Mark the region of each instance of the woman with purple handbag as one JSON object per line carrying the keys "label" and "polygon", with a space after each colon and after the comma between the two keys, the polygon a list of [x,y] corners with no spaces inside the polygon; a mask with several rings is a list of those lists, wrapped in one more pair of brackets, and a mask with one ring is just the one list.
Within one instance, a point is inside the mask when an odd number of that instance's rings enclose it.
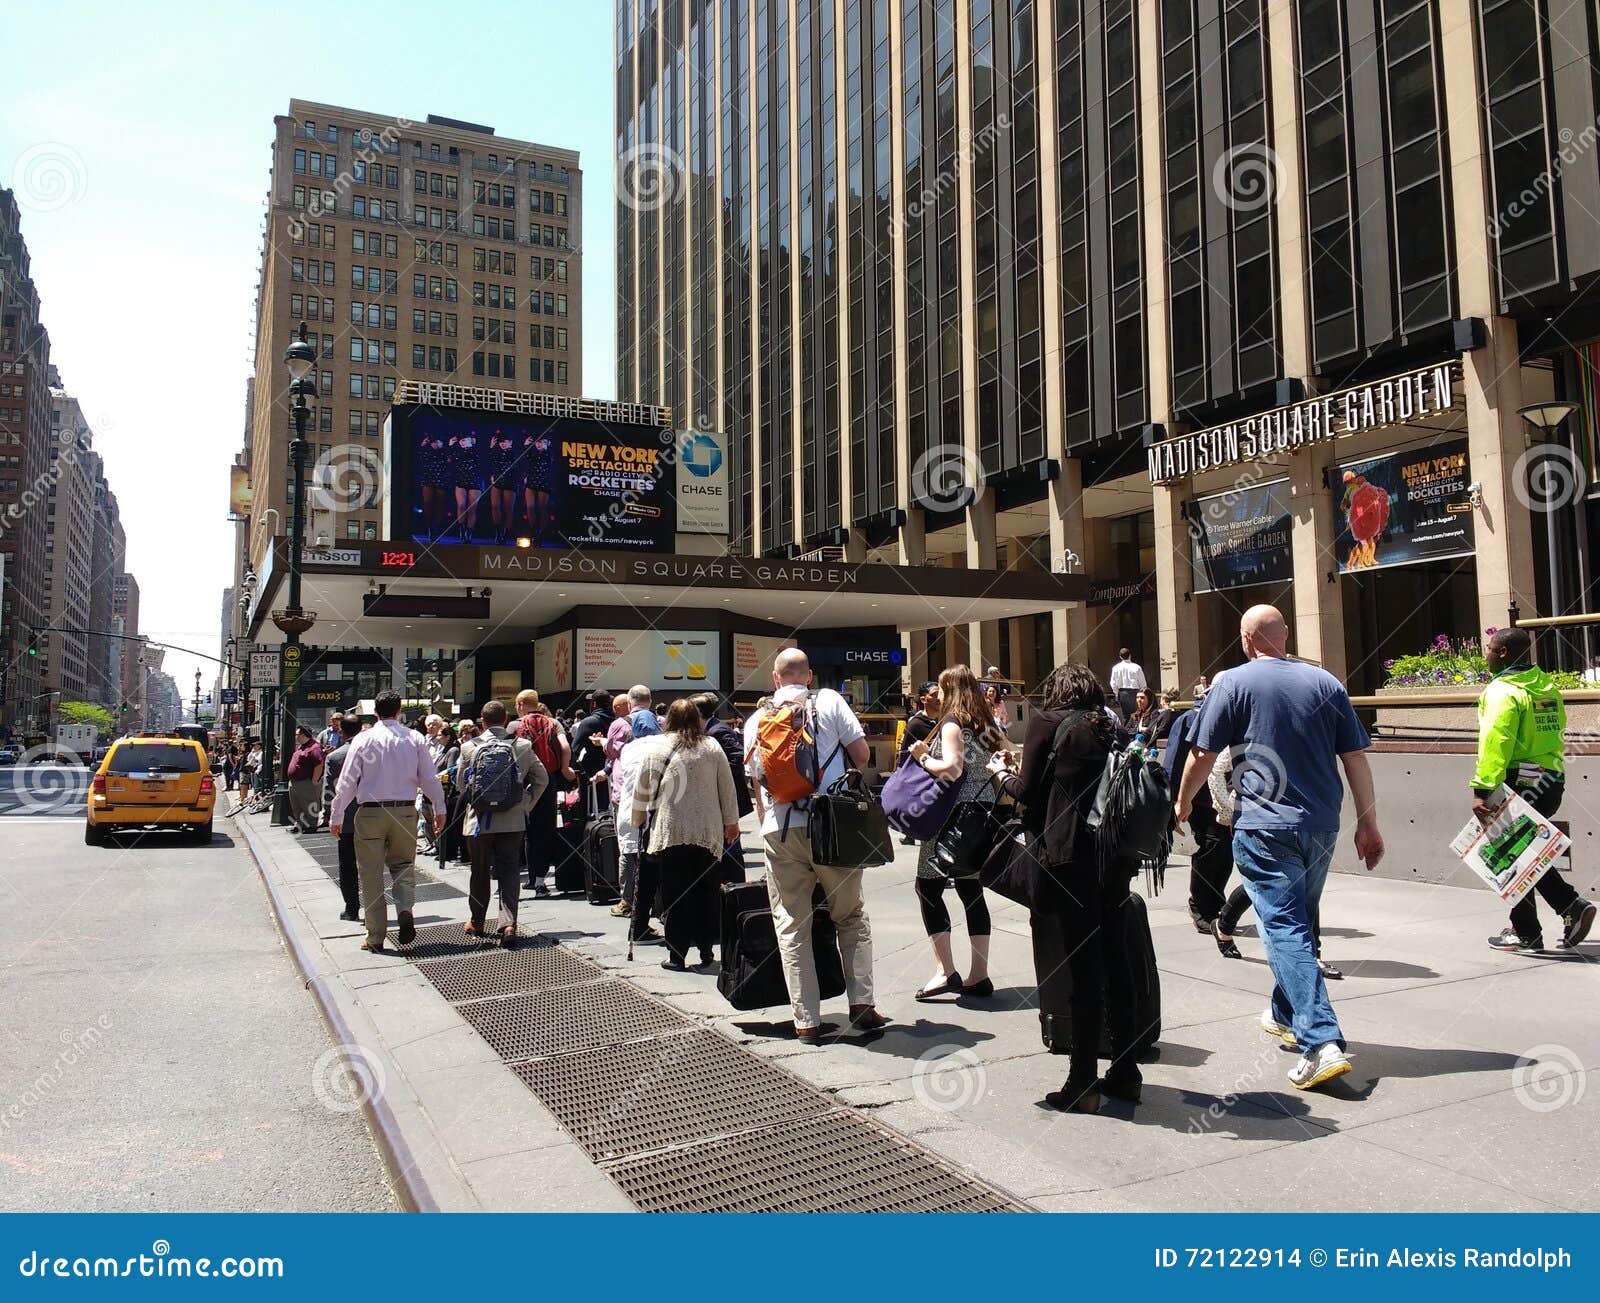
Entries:
{"label": "woman with purple handbag", "polygon": [[[947,993],[982,998],[992,997],[994,986],[988,975],[991,920],[977,876],[950,877],[937,855],[939,831],[962,801],[994,801],[989,763],[1002,738],[977,676],[965,664],[946,668],[938,677],[938,725],[928,739],[911,743],[906,755],[941,786],[928,813],[944,809],[938,824],[924,840],[919,855],[915,885],[924,926],[933,949],[937,967],[934,977],[915,994],[923,1002]],[[950,914],[942,899],[945,889],[952,881],[964,908],[972,956],[965,983],[954,965]]]}

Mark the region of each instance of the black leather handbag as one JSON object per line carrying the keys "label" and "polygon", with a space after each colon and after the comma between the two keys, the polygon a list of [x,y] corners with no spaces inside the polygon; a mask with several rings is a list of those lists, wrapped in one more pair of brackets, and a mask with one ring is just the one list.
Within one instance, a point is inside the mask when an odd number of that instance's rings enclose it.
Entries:
{"label": "black leather handbag", "polygon": [[861,869],[892,863],[893,847],[889,826],[882,807],[872,796],[860,771],[852,769],[811,799],[809,826],[813,862],[818,865],[844,869]]}
{"label": "black leather handbag", "polygon": [[989,799],[970,798],[957,803],[945,824],[934,840],[932,858],[942,873],[951,878],[971,877],[978,874],[999,838],[1005,824],[1004,811],[996,804],[995,794],[1000,775],[992,775],[988,783]]}

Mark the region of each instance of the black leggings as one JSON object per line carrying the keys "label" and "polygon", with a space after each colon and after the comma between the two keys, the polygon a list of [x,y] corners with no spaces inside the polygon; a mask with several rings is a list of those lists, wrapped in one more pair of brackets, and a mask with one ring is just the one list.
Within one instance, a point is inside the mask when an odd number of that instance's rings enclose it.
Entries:
{"label": "black leggings", "polygon": [[[1216,922],[1220,931],[1226,936],[1232,936],[1240,919],[1252,903],[1245,886],[1241,884],[1234,887],[1222,911],[1217,915]],[[1314,904],[1311,911],[1311,920],[1315,955],[1320,958],[1321,949],[1320,932],[1320,905]]]}
{"label": "black leggings", "polygon": [[991,921],[982,886],[976,877],[965,877],[950,879],[918,876],[914,881],[926,933],[930,936],[951,932],[951,917],[942,899],[946,884],[953,882],[966,914],[967,930],[970,937],[988,936],[991,932]]}

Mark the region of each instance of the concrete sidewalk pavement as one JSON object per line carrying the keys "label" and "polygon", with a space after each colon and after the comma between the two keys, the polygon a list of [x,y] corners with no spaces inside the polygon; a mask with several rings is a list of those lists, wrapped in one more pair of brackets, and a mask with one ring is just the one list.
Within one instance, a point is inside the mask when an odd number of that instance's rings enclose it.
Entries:
{"label": "concrete sidewalk pavement", "polygon": [[[624,921],[578,898],[523,899],[522,926],[548,935],[694,1019],[979,1177],[1044,1210],[1544,1210],[1600,1207],[1600,1183],[1585,1145],[1600,1106],[1586,1079],[1600,1057],[1594,941],[1569,955],[1507,956],[1488,950],[1483,938],[1503,925],[1503,911],[1487,892],[1334,874],[1324,902],[1325,955],[1350,975],[1330,988],[1351,1045],[1355,1072],[1324,1090],[1302,1095],[1283,1076],[1295,1059],[1256,1026],[1272,981],[1251,928],[1240,929],[1241,962],[1224,960],[1186,917],[1186,870],[1177,862],[1150,910],[1164,989],[1160,1059],[1145,1065],[1144,1102],[1135,1110],[1110,1101],[1099,1116],[1060,1115],[1038,1104],[1065,1076],[1066,1059],[1045,1053],[1039,1038],[1026,914],[993,896],[995,998],[918,1003],[911,997],[933,970],[913,891],[914,849],[899,848],[896,864],[866,873],[879,1007],[897,1020],[885,1033],[805,1047],[788,1037],[788,1010],[731,1011],[708,974],[663,972],[660,947],[642,946],[628,962]],[[338,922],[338,890],[293,837],[254,818],[241,821],[269,879],[281,880],[288,924],[315,938],[318,968],[359,1045],[386,1074],[383,1098],[412,1165],[443,1208],[627,1208],[630,1204],[484,1042],[407,961],[359,952],[360,928]],[[465,898],[440,891],[418,905],[418,924],[465,920]],[[960,912],[952,898],[959,967],[967,955]],[[436,876],[464,891],[465,869],[448,868]],[[759,838],[746,831],[753,873],[760,872]],[[824,1019],[844,1024],[843,1000],[825,1007]]]}

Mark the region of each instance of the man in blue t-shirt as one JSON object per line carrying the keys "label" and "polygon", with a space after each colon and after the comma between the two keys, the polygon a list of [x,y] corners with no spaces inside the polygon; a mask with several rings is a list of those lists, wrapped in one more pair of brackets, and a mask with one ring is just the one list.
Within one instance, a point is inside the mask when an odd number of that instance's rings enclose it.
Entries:
{"label": "man in blue t-shirt", "polygon": [[1370,871],[1380,861],[1385,847],[1377,825],[1371,772],[1365,753],[1369,741],[1340,682],[1322,669],[1287,659],[1288,626],[1277,608],[1261,604],[1246,611],[1241,620],[1241,644],[1250,663],[1232,670],[1208,694],[1175,804],[1178,822],[1189,822],[1193,802],[1222,750],[1232,751],[1235,804],[1233,854],[1262,927],[1268,960],[1276,980],[1271,1003],[1261,1020],[1265,1032],[1301,1049],[1303,1055],[1288,1077],[1298,1089],[1309,1089],[1350,1071],[1345,1045],[1316,957],[1312,923],[1336,843],[1342,799],[1339,764],[1343,766],[1357,814],[1355,850]]}

